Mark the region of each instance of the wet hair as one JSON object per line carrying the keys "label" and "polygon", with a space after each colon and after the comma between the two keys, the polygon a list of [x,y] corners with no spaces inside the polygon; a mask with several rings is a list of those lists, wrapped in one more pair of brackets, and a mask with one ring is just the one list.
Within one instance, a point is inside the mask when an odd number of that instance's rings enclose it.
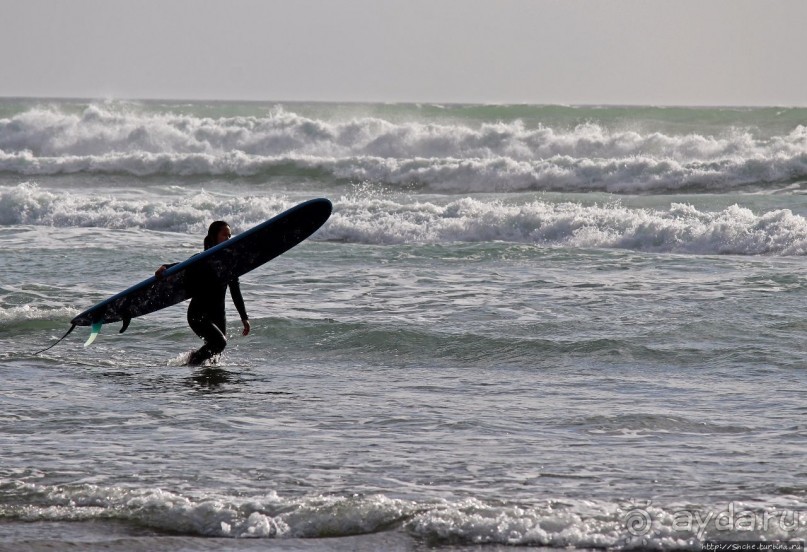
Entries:
{"label": "wet hair", "polygon": [[207,235],[204,239],[204,249],[206,250],[216,245],[217,245],[217,238],[219,233],[222,228],[230,225],[224,221],[214,221],[209,227]]}

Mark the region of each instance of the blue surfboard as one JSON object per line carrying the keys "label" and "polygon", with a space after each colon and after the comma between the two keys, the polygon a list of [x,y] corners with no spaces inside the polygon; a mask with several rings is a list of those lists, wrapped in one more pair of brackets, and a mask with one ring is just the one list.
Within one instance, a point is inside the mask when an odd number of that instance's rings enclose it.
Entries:
{"label": "blue surfboard", "polygon": [[84,346],[91,344],[103,324],[122,321],[121,334],[127,329],[132,319],[176,304],[190,298],[186,277],[189,271],[204,264],[207,271],[214,273],[223,285],[284,253],[310,236],[325,223],[332,211],[332,205],[329,200],[321,198],[304,202],[228,240],[167,269],[159,279],[153,276],[89,308],[72,319],[70,330],[51,347],[63,339],[77,326],[92,326],[92,333]]}

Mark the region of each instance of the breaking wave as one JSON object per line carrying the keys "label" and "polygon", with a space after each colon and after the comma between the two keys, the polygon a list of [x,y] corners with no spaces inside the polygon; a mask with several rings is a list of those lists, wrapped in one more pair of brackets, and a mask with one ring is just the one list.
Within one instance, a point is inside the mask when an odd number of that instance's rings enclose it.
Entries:
{"label": "breaking wave", "polygon": [[[738,204],[716,211],[701,210],[689,204],[673,202],[668,209],[627,207],[618,202],[589,205],[573,202],[528,201],[516,203],[467,197],[443,201],[405,201],[355,194],[334,200],[334,214],[313,239],[377,245],[505,241],[541,246],[612,248],[642,251],[700,254],[773,255],[804,255],[807,251],[807,219],[786,208],[757,213]],[[199,233],[214,218],[226,218],[239,233],[298,203],[283,195],[222,197],[203,192],[160,198],[139,199],[44,190],[34,184],[27,183],[9,187],[0,187],[0,225],[23,225],[65,227],[94,227]]]}
{"label": "breaking wave", "polygon": [[294,538],[317,538],[368,534],[391,530],[405,531],[414,537],[437,543],[471,543],[609,549],[700,550],[702,541],[711,539],[780,540],[804,538],[803,512],[785,510],[772,504],[731,504],[716,514],[707,507],[691,505],[682,507],[567,499],[562,501],[546,500],[531,504],[490,503],[474,498],[451,500],[401,500],[379,494],[342,496],[326,495],[292,498],[282,497],[273,492],[262,496],[246,497],[211,494],[188,496],[156,488],[137,489],[83,484],[51,486],[0,480],[0,520],[43,521],[85,521],[110,520],[126,522],[174,534],[211,537]]}
{"label": "breaking wave", "polygon": [[677,135],[658,131],[614,129],[592,121],[565,128],[513,121],[472,125],[461,122],[398,122],[370,116],[337,121],[308,117],[277,108],[262,116],[211,117],[182,114],[142,112],[92,104],[79,114],[39,106],[0,121],[0,172],[32,176],[82,173],[197,176],[252,176],[293,170],[321,174],[340,180],[381,183],[397,186],[420,186],[433,191],[456,193],[529,191],[605,191],[621,193],[659,193],[684,190],[723,192],[745,187],[797,182],[807,178],[807,126],[798,126],[786,134],[760,138],[748,129],[726,128],[720,136],[693,132]]}

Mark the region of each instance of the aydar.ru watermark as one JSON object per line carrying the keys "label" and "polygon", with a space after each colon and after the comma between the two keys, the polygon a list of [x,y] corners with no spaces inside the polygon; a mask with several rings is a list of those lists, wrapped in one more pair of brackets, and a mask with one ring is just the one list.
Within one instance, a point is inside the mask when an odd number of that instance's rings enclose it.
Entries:
{"label": "aydar.ru watermark", "polygon": [[[745,508],[739,508],[731,501],[725,510],[682,509],[671,512],[658,510],[657,518],[663,515],[666,527],[669,522],[673,531],[697,535],[699,540],[703,540],[707,533],[718,532],[741,532],[769,534],[771,532],[793,533],[801,528],[807,527],[807,510],[791,510],[755,511]],[[639,537],[648,535],[652,529],[656,509],[651,507],[651,502],[649,501],[641,506],[634,507],[623,516],[622,520],[627,530],[632,536]]]}

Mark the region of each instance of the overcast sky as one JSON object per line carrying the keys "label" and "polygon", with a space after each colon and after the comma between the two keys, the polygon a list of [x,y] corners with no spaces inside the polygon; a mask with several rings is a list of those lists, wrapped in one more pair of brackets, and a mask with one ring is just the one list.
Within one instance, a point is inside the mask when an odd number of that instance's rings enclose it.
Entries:
{"label": "overcast sky", "polygon": [[807,105],[807,0],[124,0],[0,0],[0,96],[337,101],[700,105]]}

